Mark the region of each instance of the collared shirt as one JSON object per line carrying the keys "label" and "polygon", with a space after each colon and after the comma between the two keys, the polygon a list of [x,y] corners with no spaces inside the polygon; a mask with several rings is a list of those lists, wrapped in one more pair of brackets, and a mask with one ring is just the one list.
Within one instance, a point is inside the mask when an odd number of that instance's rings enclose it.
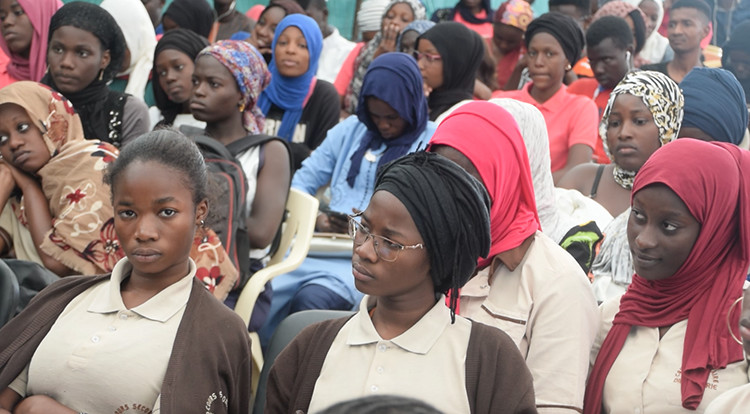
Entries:
{"label": "collared shirt", "polygon": [[76,297],[67,305],[36,350],[28,367],[9,387],[20,395],[44,394],[75,411],[94,413],[140,414],[158,412],[157,401],[172,350],[173,343],[191,291],[196,268],[191,259],[189,273],[139,306],[127,309],[123,302],[120,289],[122,281],[131,274],[132,265],[124,257],[116,265],[109,280],[101,282]]}
{"label": "collared shirt", "polygon": [[[728,390],[748,383],[748,363],[744,360],[730,364],[724,369],[712,370],[709,375],[702,400],[695,412],[682,407],[681,386],[681,367],[687,320],[683,320],[672,325],[660,339],[659,328],[633,326],[618,356],[608,374],[603,391],[603,413],[656,413],[663,414],[704,412],[711,402]],[[602,326],[592,349],[590,362],[594,363],[602,343],[611,328],[614,317],[619,310],[620,297],[608,301],[601,305]]]}
{"label": "collared shirt", "polygon": [[413,327],[391,340],[383,340],[376,330],[368,313],[368,308],[375,305],[375,298],[365,296],[360,304],[360,311],[346,323],[336,336],[327,354],[320,375],[317,379],[308,412],[314,413],[338,402],[374,394],[399,395],[418,399],[430,403],[438,402],[442,411],[449,413],[469,413],[470,409],[465,384],[465,362],[472,322],[457,315],[455,324],[451,324],[450,311],[445,305],[444,295]]}
{"label": "collared shirt", "polygon": [[323,45],[320,57],[318,63],[318,68],[316,76],[320,79],[332,83],[334,83],[339,72],[344,62],[349,54],[357,44],[352,42],[341,36],[337,28],[333,27],[332,33],[323,39]]}
{"label": "collared shirt", "polygon": [[582,410],[585,386],[589,365],[589,351],[596,335],[600,322],[596,302],[588,279],[572,256],[544,234],[538,231],[519,265],[512,271],[503,265],[499,266],[489,280],[488,270],[481,271],[461,289],[461,315],[481,323],[498,328],[508,334],[519,348],[533,376],[537,407],[540,413],[578,412]]}
{"label": "collared shirt", "polygon": [[493,93],[492,98],[511,98],[534,105],[542,114],[546,123],[550,143],[551,169],[554,172],[564,168],[567,162],[569,149],[575,144],[583,144],[595,149],[598,138],[598,123],[599,119],[596,104],[589,98],[568,92],[564,84],[553,96],[543,103],[538,103],[530,94],[530,89],[534,83],[529,83],[519,90],[509,91],[497,91]]}

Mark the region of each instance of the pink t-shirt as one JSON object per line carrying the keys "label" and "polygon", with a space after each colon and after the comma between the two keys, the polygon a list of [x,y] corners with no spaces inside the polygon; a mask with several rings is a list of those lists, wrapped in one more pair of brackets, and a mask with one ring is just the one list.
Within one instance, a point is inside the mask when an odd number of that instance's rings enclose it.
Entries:
{"label": "pink t-shirt", "polygon": [[[460,13],[455,13],[454,21],[462,24],[478,33],[483,39],[488,40],[492,39],[493,35],[493,28],[492,23],[489,22],[477,24],[471,23],[463,19]],[[482,10],[479,14],[475,15],[476,18],[481,19],[485,19],[487,15],[486,11]]]}
{"label": "pink t-shirt", "polygon": [[511,98],[534,105],[542,114],[546,122],[550,145],[551,167],[552,173],[565,167],[567,161],[569,148],[577,144],[583,144],[595,149],[598,138],[598,110],[593,100],[587,97],[569,93],[565,84],[549,99],[543,103],[539,103],[528,93],[533,84],[529,82],[522,90],[508,91],[494,91],[492,98]]}

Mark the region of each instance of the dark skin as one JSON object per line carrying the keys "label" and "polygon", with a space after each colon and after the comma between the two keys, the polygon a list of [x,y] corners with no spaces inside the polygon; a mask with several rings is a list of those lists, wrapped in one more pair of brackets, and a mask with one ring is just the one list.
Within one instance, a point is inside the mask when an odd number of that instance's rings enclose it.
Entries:
{"label": "dark skin", "polygon": [[307,15],[315,20],[319,27],[324,38],[325,38],[332,34],[333,32],[332,28],[329,26],[328,21],[329,12],[327,7],[321,8],[311,2],[308,6],[306,10]]}
{"label": "dark skin", "polygon": [[[191,110],[196,118],[206,122],[206,134],[226,145],[248,135],[243,125],[242,114],[238,109],[241,97],[236,81],[228,69],[211,56],[203,56],[197,60],[193,76],[193,96],[191,100]],[[264,248],[270,244],[274,237],[284,211],[290,179],[287,148],[281,143],[275,140],[264,144],[265,163],[258,173],[256,192],[259,196],[254,198],[250,217],[246,220],[251,248]],[[216,100],[228,102],[228,106],[217,109]]]}
{"label": "dark skin", "polygon": [[[416,324],[436,303],[436,294],[430,272],[429,259],[424,249],[403,250],[395,262],[387,262],[379,258],[374,248],[372,238],[353,248],[352,265],[356,288],[366,294],[376,297],[376,304],[372,314],[372,322],[379,335],[385,340],[389,340],[402,334]],[[376,191],[362,217],[362,223],[371,234],[380,235],[404,245],[412,245],[423,242],[422,238],[405,206],[393,195],[385,191]]]}
{"label": "dark skin", "polygon": [[[528,52],[525,57],[529,70],[529,74],[533,82],[528,94],[537,102],[543,103],[550,99],[562,86],[564,76],[569,73],[572,63],[568,61],[560,44],[552,35],[544,32],[538,32],[529,41]],[[593,152],[592,148],[584,144],[575,144],[569,148],[566,166],[552,173],[554,182],[557,183],[569,170],[578,165],[590,162]]]}
{"label": "dark skin", "polygon": [[[60,276],[66,276],[72,274],[72,270],[39,248],[52,227],[52,215],[48,207],[49,203],[42,189],[41,179],[36,174],[50,159],[50,155],[40,131],[23,108],[14,104],[0,105],[0,152],[4,160],[0,163],[0,206],[4,206],[13,191],[17,189],[21,191],[24,197],[24,204],[36,208],[25,208],[29,231],[43,265],[48,269]],[[7,251],[11,246],[5,246],[4,240],[0,239],[0,251]]]}
{"label": "dark skin", "polygon": [[[638,96],[624,94],[617,97],[611,110],[607,132],[607,142],[611,153],[614,157],[614,162],[605,166],[598,188],[595,200],[603,206],[615,217],[629,208],[631,192],[618,184],[613,177],[613,171],[616,164],[629,171],[638,171],[652,153],[659,149],[659,132],[648,109]],[[582,194],[589,196],[599,165],[589,163],[577,166],[561,179],[557,187],[579,190]]]}
{"label": "dark skin", "polygon": [[[378,130],[380,134],[385,140],[394,139],[401,136],[407,124],[389,104],[373,96],[366,97],[366,105],[368,114]],[[349,221],[346,215],[340,213],[320,212],[316,221],[316,231],[328,233],[340,233],[344,234],[348,232]],[[358,210],[352,209],[353,213],[358,213]]]}
{"label": "dark skin", "polygon": [[667,63],[667,70],[669,77],[678,83],[695,67],[702,66],[700,42],[709,33],[708,20],[701,12],[696,9],[685,7],[684,8],[674,9],[670,11],[670,19],[668,29],[668,39],[674,51],[674,56],[673,60]]}
{"label": "dark skin", "polygon": [[[158,264],[160,270],[156,273],[150,273],[148,264],[144,265],[134,258],[140,248],[157,246],[162,238],[167,239],[175,233],[192,235],[206,216],[208,209],[207,200],[194,203],[192,191],[184,187],[175,189],[171,183],[185,179],[183,173],[173,171],[159,163],[131,164],[124,170],[113,185],[113,201],[118,212],[115,218],[115,229],[120,240],[125,240],[123,247],[133,266],[132,273],[122,282],[120,293],[124,305],[129,309],[139,306],[188,274],[189,266],[190,237],[177,253],[178,261]],[[45,413],[58,414],[74,414],[79,412],[66,407],[47,395],[33,395],[23,398],[9,387],[0,394],[0,414],[5,413],[41,414]],[[153,199],[137,202],[133,201],[132,193],[138,193],[144,182],[157,175],[166,175],[167,189],[160,188],[154,192],[160,192],[157,198],[166,193],[165,201],[158,201],[154,203]],[[124,183],[126,174],[131,176],[141,174],[138,185],[131,185],[129,190],[118,191],[120,186],[127,187]],[[155,217],[143,209],[144,203],[154,207],[158,212]],[[133,223],[140,214],[149,217],[139,223]],[[127,226],[122,223],[131,221],[130,230],[124,230]],[[175,244],[166,241],[159,246]],[[179,227],[173,224],[179,220]],[[133,239],[137,240],[135,245]]]}

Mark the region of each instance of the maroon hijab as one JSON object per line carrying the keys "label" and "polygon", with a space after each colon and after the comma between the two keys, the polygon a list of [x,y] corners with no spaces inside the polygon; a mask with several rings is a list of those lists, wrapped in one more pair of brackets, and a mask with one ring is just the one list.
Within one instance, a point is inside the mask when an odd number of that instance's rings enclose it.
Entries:
{"label": "maroon hijab", "polygon": [[[660,281],[648,281],[635,274],[632,283],[621,299],[619,311],[614,318],[613,325],[602,345],[588,381],[584,403],[584,413],[601,413],[602,393],[607,376],[621,349],[632,326],[663,327],[688,319],[683,348],[681,393],[683,408],[696,409],[701,402],[709,373],[713,369],[720,369],[743,358],[742,346],[733,340],[727,327],[727,315],[733,302],[741,295],[750,259],[750,153],[730,144],[719,142],[707,142],[691,139],[680,139],[661,148],[652,155],[638,173],[635,179],[632,194],[650,185],[659,183],[667,186],[681,198],[693,216],[701,225],[700,233],[687,259],[673,276]],[[731,319],[734,327],[738,324],[739,313],[735,312]]]}

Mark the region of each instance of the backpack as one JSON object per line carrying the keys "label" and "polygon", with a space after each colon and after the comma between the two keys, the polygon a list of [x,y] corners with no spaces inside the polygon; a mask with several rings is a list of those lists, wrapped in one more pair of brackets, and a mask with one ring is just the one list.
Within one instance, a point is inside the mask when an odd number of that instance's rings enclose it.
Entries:
{"label": "backpack", "polygon": [[[179,131],[190,137],[196,144],[203,155],[208,172],[208,181],[207,186],[210,192],[211,203],[208,216],[205,225],[215,231],[219,238],[230,259],[240,273],[235,289],[242,288],[251,275],[250,256],[250,246],[245,214],[245,202],[248,189],[246,177],[241,165],[235,156],[250,148],[278,138],[263,134],[247,136],[234,142],[227,146],[212,138],[202,135],[204,131],[195,127],[181,126]],[[278,231],[273,243],[278,246],[280,231]]]}

